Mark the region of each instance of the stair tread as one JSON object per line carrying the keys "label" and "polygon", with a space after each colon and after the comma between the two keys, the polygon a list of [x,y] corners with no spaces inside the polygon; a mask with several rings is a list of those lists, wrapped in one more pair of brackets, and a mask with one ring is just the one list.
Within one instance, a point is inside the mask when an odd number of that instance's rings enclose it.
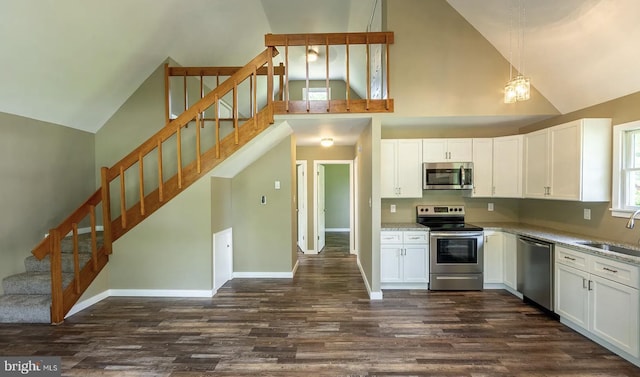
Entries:
{"label": "stair tread", "polygon": [[[50,260],[49,256],[47,256],[41,260],[39,260],[33,255],[26,258],[24,264],[27,272],[50,272]],[[73,254],[69,253],[62,253],[62,272],[74,272],[74,259]],[[79,253],[79,263],[81,269],[91,258],[91,254],[85,253]]]}
{"label": "stair tread", "polygon": [[[43,295],[50,294],[51,290],[51,276],[50,272],[26,272],[5,277],[2,282],[5,294],[12,295],[20,295],[24,294],[29,295]],[[63,273],[62,276],[63,287],[66,287],[73,280],[74,274],[72,273]]]}
{"label": "stair tread", "polygon": [[0,298],[0,323],[50,323],[50,313],[51,297],[48,295],[2,295]]}

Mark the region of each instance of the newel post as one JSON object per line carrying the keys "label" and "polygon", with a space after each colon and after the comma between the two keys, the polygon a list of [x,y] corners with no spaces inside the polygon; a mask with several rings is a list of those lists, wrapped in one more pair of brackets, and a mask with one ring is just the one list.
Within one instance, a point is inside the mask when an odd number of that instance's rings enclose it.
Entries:
{"label": "newel post", "polygon": [[268,58],[267,75],[268,73],[267,80],[267,105],[270,106],[272,105],[274,96],[274,67],[273,65],[274,47],[269,45],[268,50]]}
{"label": "newel post", "polygon": [[52,291],[51,316],[51,320],[52,324],[61,324],[64,320],[63,290],[62,283],[62,272],[61,249],[61,240],[59,232],[57,229],[51,229],[49,233],[49,242],[51,273],[51,287]]}
{"label": "newel post", "polygon": [[108,177],[107,177],[109,169],[106,167],[102,167],[101,172],[101,179],[102,183],[101,188],[102,197],[103,217],[103,238],[105,253],[109,256],[112,252],[112,237],[111,224],[112,224],[110,208],[110,191]]}

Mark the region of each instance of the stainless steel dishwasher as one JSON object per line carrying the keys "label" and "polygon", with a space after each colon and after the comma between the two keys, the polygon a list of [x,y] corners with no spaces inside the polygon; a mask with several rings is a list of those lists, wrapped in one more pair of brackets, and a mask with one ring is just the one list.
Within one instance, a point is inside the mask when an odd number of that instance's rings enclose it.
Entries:
{"label": "stainless steel dishwasher", "polygon": [[554,296],[553,292],[554,282],[553,264],[554,262],[554,249],[553,244],[527,237],[519,236],[517,246],[517,290],[523,294],[524,298],[529,300],[552,312],[554,311]]}

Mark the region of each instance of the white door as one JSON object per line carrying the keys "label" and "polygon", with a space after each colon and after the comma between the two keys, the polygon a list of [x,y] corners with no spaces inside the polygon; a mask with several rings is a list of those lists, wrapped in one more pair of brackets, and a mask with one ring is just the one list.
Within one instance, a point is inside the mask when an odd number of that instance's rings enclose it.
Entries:
{"label": "white door", "polygon": [[447,143],[446,139],[423,139],[423,146],[422,150],[423,154],[422,162],[443,162],[448,160]]}
{"label": "white door", "polygon": [[232,279],[233,265],[232,242],[232,229],[230,228],[223,231],[213,234],[213,263],[214,265],[213,288],[214,293],[228,281]]}
{"label": "white door", "polygon": [[381,173],[380,180],[381,184],[380,189],[380,194],[382,198],[393,198],[397,196],[397,140],[381,140],[381,152],[380,159]]}
{"label": "white door", "polygon": [[504,265],[504,273],[503,277],[505,285],[515,290],[517,289],[517,238],[515,235],[508,233],[504,233],[503,236]]}
{"label": "white door", "polygon": [[404,254],[402,262],[403,266],[403,274],[402,278],[404,282],[428,282],[428,245],[410,245],[404,244]]}
{"label": "white door", "polygon": [[466,138],[460,138],[458,139],[448,139],[447,146],[449,160],[453,162],[468,162],[472,161],[472,139]]}
{"label": "white door", "polygon": [[[522,197],[522,174],[523,138],[520,134],[515,136],[511,136],[495,138],[493,142],[493,170],[495,173],[493,176],[494,196],[503,198],[506,197]],[[474,163],[474,174],[476,166]],[[475,145],[474,147],[474,155],[475,153]]]}
{"label": "white door", "polygon": [[550,150],[549,177],[550,194],[553,198],[569,200],[580,200],[580,187],[582,167],[580,163],[582,154],[581,147],[582,133],[582,129],[579,122],[573,122],[560,126],[553,127],[549,129]]}
{"label": "white door", "polygon": [[306,192],[306,186],[305,167],[302,163],[296,166],[297,172],[297,198],[296,202],[297,206],[297,215],[298,245],[303,252],[307,250],[308,246],[306,242],[307,227]]}
{"label": "white door", "polygon": [[503,283],[503,264],[504,260],[503,255],[503,240],[502,233],[500,232],[485,231],[484,254],[484,283]]}
{"label": "white door", "polygon": [[382,245],[380,251],[380,278],[381,282],[402,282],[402,245]]}
{"label": "white door", "polygon": [[317,246],[316,250],[318,253],[324,248],[325,244],[325,169],[324,165],[318,165],[317,180],[317,217],[316,221],[317,227]]}
{"label": "white door", "polygon": [[422,154],[422,141],[419,139],[399,139],[397,146],[397,178],[398,196],[406,198],[422,198],[423,193],[422,186],[422,164],[421,160]]}
{"label": "white door", "polygon": [[589,274],[583,271],[564,265],[560,263],[556,263],[555,274],[555,312],[561,316],[588,330],[589,312],[588,298],[589,294],[587,285],[589,280]]}

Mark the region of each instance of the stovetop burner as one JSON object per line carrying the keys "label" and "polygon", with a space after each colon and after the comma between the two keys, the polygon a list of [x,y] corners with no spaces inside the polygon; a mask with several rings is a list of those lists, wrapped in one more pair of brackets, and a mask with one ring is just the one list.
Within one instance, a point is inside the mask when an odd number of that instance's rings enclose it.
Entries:
{"label": "stovetop burner", "polygon": [[416,222],[429,227],[433,231],[481,231],[484,229],[482,228],[471,224],[465,223],[464,216],[465,213],[463,205],[455,205],[451,206],[447,205],[418,205],[416,208]]}

